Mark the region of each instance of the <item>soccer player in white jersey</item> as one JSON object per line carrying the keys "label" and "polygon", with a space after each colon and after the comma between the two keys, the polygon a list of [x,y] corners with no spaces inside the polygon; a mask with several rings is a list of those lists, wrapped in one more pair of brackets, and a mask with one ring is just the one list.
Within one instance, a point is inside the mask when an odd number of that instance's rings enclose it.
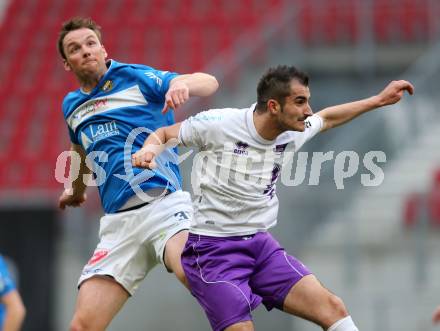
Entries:
{"label": "soccer player in white jersey", "polygon": [[203,73],[180,75],[142,65],[126,64],[107,59],[107,53],[102,43],[100,29],[91,19],[75,18],[65,23],[61,29],[58,41],[58,48],[66,70],[73,73],[78,80],[80,88],[67,94],[63,102],[63,113],[68,126],[71,142],[71,150],[78,153],[81,158],[80,173],[72,188],[64,191],[59,200],[60,208],[80,206],[86,199],[86,186],[85,176],[94,173],[105,213],[100,222],[100,241],[92,257],[84,268],[78,283],[79,291],[74,315],[70,326],[71,330],[104,330],[150,270],[158,263],[162,263],[184,283],[185,277],[180,262],[181,253],[187,238],[192,209],[189,193],[182,192],[176,151],[171,151],[160,160],[158,168],[153,171],[140,171],[131,167],[131,154],[141,148],[147,135],[162,126],[174,124],[173,111],[166,112],[167,108],[176,109],[192,96],[208,96],[218,89],[216,77]]}
{"label": "soccer player in white jersey", "polygon": [[313,115],[309,102],[310,94],[307,75],[293,67],[279,66],[269,70],[260,80],[257,90],[257,103],[246,109],[213,109],[199,114],[180,123],[159,129],[146,140],[144,147],[133,155],[132,164],[139,167],[154,168],[158,156],[172,140],[187,146],[196,146],[200,149],[198,169],[194,177],[198,177],[193,200],[195,215],[191,222],[190,234],[182,256],[182,262],[192,293],[203,307],[214,331],[253,330],[251,311],[262,302],[268,310],[276,308],[311,321],[330,331],[353,331],[357,330],[341,299],[322,286],[315,276],[296,258],[287,254],[267,231],[276,224],[278,205],[275,188],[286,151],[295,152],[307,141],[318,133],[345,123],[360,115],[373,109],[398,102],[406,91],[413,93],[413,86],[406,81],[393,81],[378,95],[358,101],[327,108]]}

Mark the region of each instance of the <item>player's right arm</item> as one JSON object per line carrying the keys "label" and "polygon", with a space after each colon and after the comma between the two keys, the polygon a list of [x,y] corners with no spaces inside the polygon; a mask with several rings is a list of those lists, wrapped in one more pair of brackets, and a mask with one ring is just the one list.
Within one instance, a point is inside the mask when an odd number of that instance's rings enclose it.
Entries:
{"label": "player's right arm", "polygon": [[26,314],[26,310],[18,291],[15,289],[5,295],[1,297],[0,302],[4,305],[5,309],[5,316],[4,320],[3,331],[16,331],[20,330],[24,320]]}
{"label": "player's right arm", "polygon": [[86,160],[86,153],[82,146],[71,143],[71,150],[79,154],[80,155],[81,163],[79,171],[79,175],[73,183],[71,189],[65,189],[61,195],[59,199],[59,208],[64,210],[66,206],[77,207],[81,205],[85,201],[87,197],[85,192],[87,187],[83,179],[85,174],[90,174],[91,170],[86,166],[85,158]]}
{"label": "player's right arm", "polygon": [[321,132],[344,124],[354,119],[362,114],[381,107],[394,104],[401,100],[406,90],[411,96],[414,92],[414,87],[408,81],[402,80],[397,81],[393,81],[386,86],[380,93],[372,97],[365,99],[344,104],[325,108],[317,113],[323,120],[323,125],[321,129]]}

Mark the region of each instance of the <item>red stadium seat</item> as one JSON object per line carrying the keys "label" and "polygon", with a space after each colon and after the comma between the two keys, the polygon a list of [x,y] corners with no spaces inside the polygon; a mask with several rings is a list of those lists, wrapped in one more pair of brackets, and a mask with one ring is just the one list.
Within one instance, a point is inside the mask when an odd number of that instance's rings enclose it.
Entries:
{"label": "red stadium seat", "polygon": [[434,175],[433,178],[434,178],[433,182],[433,186],[435,189],[440,188],[440,168],[434,171]]}
{"label": "red stadium seat", "polygon": [[434,227],[440,228],[440,187],[435,187],[429,192],[428,199],[428,207],[431,224]]}
{"label": "red stadium seat", "polygon": [[414,227],[418,221],[421,212],[423,197],[420,193],[413,193],[408,195],[405,201],[403,215],[403,221],[404,227],[410,229]]}
{"label": "red stadium seat", "polygon": [[315,21],[315,4],[311,1],[300,1],[300,4],[298,6],[298,12],[297,17],[298,21],[297,26],[299,25],[299,33],[301,40],[305,45],[309,45],[313,44],[313,40],[315,35],[316,28]]}
{"label": "red stadium seat", "polygon": [[434,172],[433,181],[432,187],[428,197],[428,205],[431,223],[433,227],[435,227],[440,228],[440,168]]}
{"label": "red stadium seat", "polygon": [[[430,226],[434,228],[440,228],[440,169],[438,169],[434,172],[432,186],[426,194],[414,193],[410,194],[406,199],[404,207],[403,218],[405,227],[409,228],[413,228],[418,221],[425,215],[429,218]],[[425,209],[426,213],[423,212]]]}
{"label": "red stadium seat", "polygon": [[429,9],[427,0],[420,0],[416,1],[410,0],[403,0],[400,6],[401,10],[400,22],[402,23],[403,39],[405,41],[410,41],[419,40],[421,41],[426,40],[429,35]]}

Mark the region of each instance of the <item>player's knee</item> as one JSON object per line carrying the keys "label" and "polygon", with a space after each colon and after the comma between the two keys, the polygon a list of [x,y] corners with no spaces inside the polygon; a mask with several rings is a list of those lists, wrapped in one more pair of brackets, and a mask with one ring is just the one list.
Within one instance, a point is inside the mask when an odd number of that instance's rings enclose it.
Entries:
{"label": "player's knee", "polygon": [[72,321],[70,325],[69,331],[81,331],[86,330],[85,326],[83,324],[76,320],[72,320]]}
{"label": "player's knee", "polygon": [[253,324],[251,321],[247,321],[245,322],[240,322],[232,325],[226,328],[224,331],[253,331],[254,329]]}
{"label": "player's knee", "polygon": [[348,312],[342,299],[337,296],[333,294],[329,294],[326,305],[322,306],[326,308],[322,311],[321,318],[321,326],[328,327],[333,324],[337,321],[347,316],[348,316]]}
{"label": "player's knee", "polygon": [[71,322],[69,331],[91,331],[92,329],[91,325],[88,323],[86,319],[82,319],[77,316],[74,316],[73,320]]}
{"label": "player's knee", "polygon": [[332,294],[329,298],[329,304],[334,315],[338,317],[338,318],[342,318],[348,316],[348,313],[344,303],[341,298],[340,298],[337,296]]}

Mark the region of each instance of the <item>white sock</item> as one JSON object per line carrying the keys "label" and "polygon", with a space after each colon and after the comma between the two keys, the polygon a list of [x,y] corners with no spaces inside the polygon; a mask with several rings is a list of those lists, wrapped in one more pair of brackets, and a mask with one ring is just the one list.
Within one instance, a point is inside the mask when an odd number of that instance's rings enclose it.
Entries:
{"label": "white sock", "polygon": [[339,320],[329,327],[327,331],[359,331],[352,319],[351,316],[348,316],[344,318]]}

